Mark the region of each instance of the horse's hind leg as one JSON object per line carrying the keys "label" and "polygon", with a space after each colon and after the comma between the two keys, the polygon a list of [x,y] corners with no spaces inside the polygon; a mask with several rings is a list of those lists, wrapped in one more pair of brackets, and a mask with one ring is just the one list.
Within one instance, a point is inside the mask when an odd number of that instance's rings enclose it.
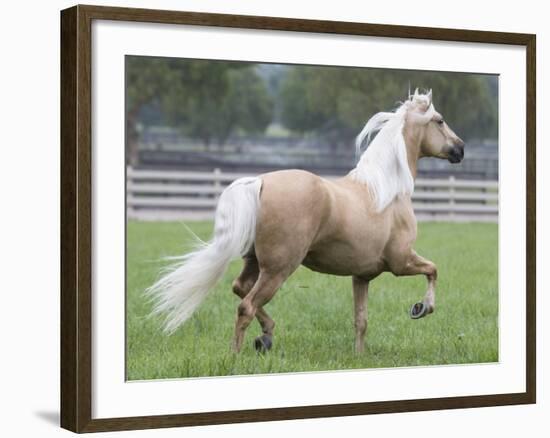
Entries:
{"label": "horse's hind leg", "polygon": [[259,269],[258,262],[254,254],[248,255],[243,258],[244,264],[243,268],[241,272],[237,278],[233,281],[232,288],[233,292],[242,299],[247,295],[257,281],[259,274]]}
{"label": "horse's hind leg", "polygon": [[[254,254],[244,256],[244,266],[242,272],[233,283],[233,292],[243,300],[258,280],[259,272],[258,262]],[[275,323],[268,314],[262,307],[259,307],[256,312],[256,317],[262,329],[262,335],[256,338],[254,344],[257,351],[264,352],[272,348],[272,339]]]}
{"label": "horse's hind leg", "polygon": [[287,277],[287,275],[269,273],[265,271],[260,271],[258,279],[251,290],[243,299],[238,307],[233,346],[234,352],[239,352],[241,348],[246,329],[254,317],[258,315],[259,309],[270,300]]}

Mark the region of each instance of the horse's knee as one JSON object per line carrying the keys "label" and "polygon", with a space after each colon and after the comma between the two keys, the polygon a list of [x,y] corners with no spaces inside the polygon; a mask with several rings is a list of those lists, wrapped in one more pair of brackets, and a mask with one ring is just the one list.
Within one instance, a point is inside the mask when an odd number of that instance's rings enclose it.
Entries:
{"label": "horse's knee", "polygon": [[241,321],[250,322],[254,317],[255,316],[256,310],[251,303],[247,300],[242,300],[237,309],[237,314],[239,321]]}
{"label": "horse's knee", "polygon": [[241,298],[245,297],[253,287],[256,281],[257,277],[249,276],[245,276],[241,274],[241,275],[234,280],[232,284],[232,290],[235,294]]}
{"label": "horse's knee", "polygon": [[238,278],[234,280],[232,284],[232,289],[233,293],[242,298],[246,295],[245,291],[239,278]]}

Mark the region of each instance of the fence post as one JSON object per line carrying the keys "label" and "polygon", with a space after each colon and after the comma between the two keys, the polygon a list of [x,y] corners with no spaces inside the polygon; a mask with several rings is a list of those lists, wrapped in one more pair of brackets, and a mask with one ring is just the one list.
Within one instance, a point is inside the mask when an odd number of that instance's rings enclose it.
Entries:
{"label": "fence post", "polygon": [[451,221],[455,221],[455,176],[450,174],[449,179],[449,216]]}

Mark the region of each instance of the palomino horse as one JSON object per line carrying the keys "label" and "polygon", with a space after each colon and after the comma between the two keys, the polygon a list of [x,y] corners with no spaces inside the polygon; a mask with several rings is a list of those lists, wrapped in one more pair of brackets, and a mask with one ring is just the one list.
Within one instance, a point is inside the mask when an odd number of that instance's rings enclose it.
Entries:
{"label": "palomino horse", "polygon": [[348,175],[337,180],[328,180],[303,170],[284,170],[236,180],[221,194],[216,213],[213,239],[186,255],[149,289],[156,302],[153,313],[166,313],[165,331],[171,333],[189,317],[224,273],[230,261],[241,256],[244,260],[243,270],[233,284],[233,292],[242,299],[238,307],[233,344],[233,349],[240,352],[246,328],[256,316],[264,332],[253,342],[258,351],[270,350],[275,323],[262,307],[271,300],[284,281],[302,264],[314,271],[352,277],[355,311],[356,351],[363,352],[367,321],[367,299],[369,282],[383,272],[390,272],[397,276],[422,274],[427,277],[428,287],[423,301],[412,306],[410,314],[415,320],[434,312],[437,271],[435,264],[417,254],[413,248],[417,233],[417,225],[411,201],[418,159],[422,157],[438,157],[458,164],[464,157],[464,143],[448,126],[432,104],[432,93],[422,94],[416,92],[395,111],[378,113],[369,120],[358,137],[356,144],[358,152],[375,131],[379,132],[361,156],[357,165]]}

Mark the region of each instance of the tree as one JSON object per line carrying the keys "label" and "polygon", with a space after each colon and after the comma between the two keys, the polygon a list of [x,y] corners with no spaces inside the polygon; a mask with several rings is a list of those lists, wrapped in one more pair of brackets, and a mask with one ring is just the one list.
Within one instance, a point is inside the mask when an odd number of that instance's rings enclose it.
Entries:
{"label": "tree", "polygon": [[223,145],[234,132],[257,133],[264,131],[272,119],[273,103],[264,80],[259,75],[256,68],[258,64],[236,62],[129,56],[126,60],[126,86],[127,162],[134,167],[138,164],[138,125],[146,109],[161,112],[161,117],[167,125],[176,127],[189,136],[201,139],[207,148],[213,141]]}
{"label": "tree", "polygon": [[220,108],[220,112],[219,123],[217,131],[217,136],[219,144],[224,144],[232,133],[238,130],[251,134],[255,134],[263,132],[272,120],[273,112],[273,101],[268,93],[265,83],[252,67],[242,69],[233,69],[228,72],[229,90]]}
{"label": "tree", "polygon": [[159,97],[169,85],[172,81],[171,72],[169,69],[165,58],[161,58],[134,56],[126,56],[126,157],[127,163],[133,166],[137,165],[139,160],[138,149],[138,130],[137,130],[139,114],[144,107]]}
{"label": "tree", "polygon": [[406,100],[409,86],[433,89],[435,106],[445,117],[456,131],[465,138],[496,138],[498,132],[496,102],[494,90],[496,79],[485,75],[381,69],[295,66],[288,73],[282,85],[283,115],[282,120],[286,127],[298,133],[315,135],[327,139],[329,144],[334,147],[350,144],[368,118],[377,112],[390,110],[398,105],[400,100]]}
{"label": "tree", "polygon": [[215,137],[214,127],[218,122],[218,110],[229,89],[229,84],[226,72],[230,65],[225,62],[201,61],[178,59],[171,59],[169,64],[175,78],[172,88],[164,97],[164,109],[170,124],[178,127],[187,135],[200,138],[207,147]]}
{"label": "tree", "polygon": [[192,137],[200,138],[207,147],[214,141],[223,145],[231,134],[239,130],[249,133],[263,132],[271,120],[273,105],[264,82],[255,71],[255,64],[233,62],[173,59],[170,63],[170,68],[177,79],[173,87],[164,99],[164,109],[172,125],[177,126],[186,134]]}

